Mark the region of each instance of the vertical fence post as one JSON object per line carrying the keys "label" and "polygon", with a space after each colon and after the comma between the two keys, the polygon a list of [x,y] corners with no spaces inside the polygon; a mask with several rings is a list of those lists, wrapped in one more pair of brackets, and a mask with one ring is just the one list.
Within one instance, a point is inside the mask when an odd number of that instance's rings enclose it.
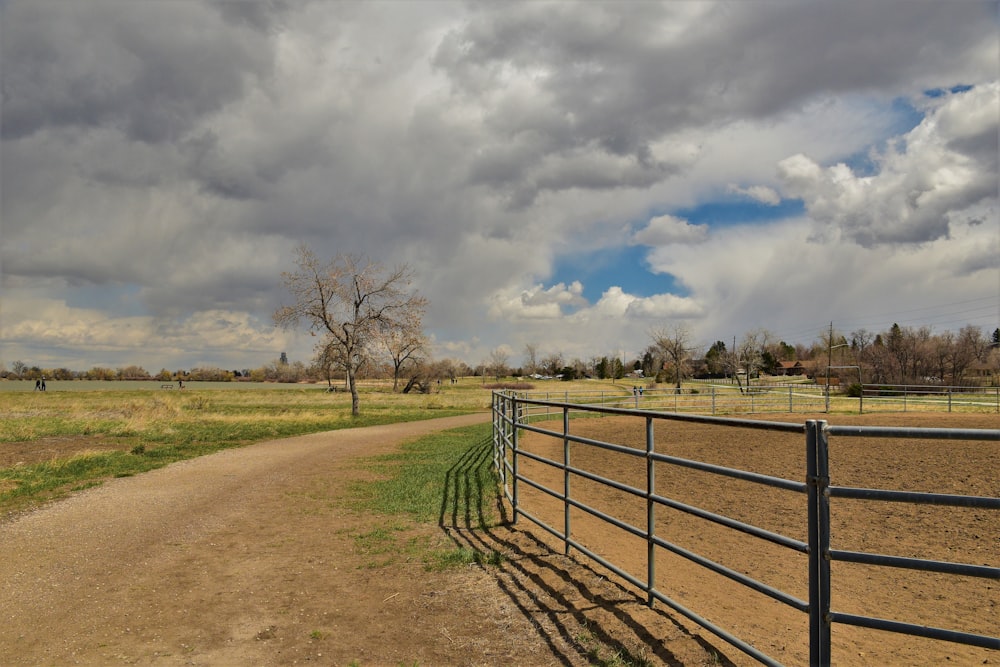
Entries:
{"label": "vertical fence post", "polygon": [[494,450],[493,455],[494,465],[500,479],[501,485],[505,490],[507,486],[506,467],[506,425],[502,418],[502,404],[500,395],[494,392],[493,397],[493,405],[492,409],[493,417],[493,434]]}
{"label": "vertical fence post", "polygon": [[512,524],[516,526],[519,508],[518,487],[518,444],[519,437],[518,428],[518,412],[519,408],[516,397],[512,395],[509,399],[511,406],[511,442],[512,451],[511,455],[512,461],[512,489],[511,493],[512,501]]}
{"label": "vertical fence post", "polygon": [[502,482],[502,473],[500,469],[497,465],[498,459],[499,444],[497,411],[498,405],[497,395],[495,391],[491,394],[491,409],[492,429],[493,463],[498,475]]}
{"label": "vertical fence post", "polygon": [[654,460],[651,455],[654,451],[654,431],[652,418],[646,416],[646,451],[647,485],[646,493],[647,515],[647,603],[651,609],[654,605],[654,595],[656,570],[655,565],[655,504],[652,499],[656,489]]}
{"label": "vertical fence post", "polygon": [[714,415],[716,414],[716,387],[713,385],[711,389],[712,410],[711,414]]}
{"label": "vertical fence post", "polygon": [[569,501],[571,496],[569,466],[570,468],[570,442],[568,437],[569,431],[569,411],[568,406],[563,406],[563,459],[564,493],[564,554],[568,556],[570,552],[571,519],[570,514],[570,505]]}
{"label": "vertical fence post", "polygon": [[948,387],[947,389],[948,395],[948,412],[951,413],[952,411],[952,387]]}
{"label": "vertical fence post", "polygon": [[[496,415],[495,413],[496,424],[495,428],[499,433],[500,448],[502,457],[506,457],[507,453],[507,448],[510,442],[510,437],[509,426],[507,420],[507,408],[506,397],[501,394],[496,394]],[[507,483],[506,472],[506,466],[502,465],[505,459],[501,457],[501,466],[505,469],[502,474],[502,478],[505,484]]]}
{"label": "vertical fence post", "polygon": [[829,507],[829,471],[827,422],[823,420],[808,420],[806,424],[809,565],[809,624],[810,666],[829,667],[831,659],[830,637],[831,633],[829,616],[830,606],[830,562],[828,557],[830,536]]}

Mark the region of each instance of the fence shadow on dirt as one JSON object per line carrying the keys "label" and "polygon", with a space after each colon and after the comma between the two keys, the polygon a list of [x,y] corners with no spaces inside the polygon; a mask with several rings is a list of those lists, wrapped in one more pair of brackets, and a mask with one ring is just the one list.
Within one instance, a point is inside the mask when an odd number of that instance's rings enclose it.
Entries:
{"label": "fence shadow on dirt", "polygon": [[472,444],[446,475],[438,525],[457,546],[475,552],[478,562],[498,564],[483,566],[518,611],[531,622],[561,664],[603,664],[612,657],[623,664],[647,664],[651,662],[678,667],[691,664],[691,655],[681,656],[665,646],[664,640],[696,642],[701,652],[698,661],[726,667],[735,665],[714,646],[692,632],[663,610],[650,609],[638,595],[585,563],[558,553],[532,533],[513,529],[492,465],[492,440],[487,438]]}

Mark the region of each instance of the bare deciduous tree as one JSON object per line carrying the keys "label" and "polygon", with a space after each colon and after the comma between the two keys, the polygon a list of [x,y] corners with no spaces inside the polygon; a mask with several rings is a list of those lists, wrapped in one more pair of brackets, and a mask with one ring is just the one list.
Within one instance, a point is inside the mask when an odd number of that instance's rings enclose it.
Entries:
{"label": "bare deciduous tree", "polygon": [[420,365],[426,345],[426,338],[423,333],[420,318],[417,317],[404,328],[396,328],[379,331],[379,337],[389,355],[393,368],[393,391],[398,391],[399,380],[405,365]]}
{"label": "bare deciduous tree", "polygon": [[498,382],[502,375],[506,375],[507,369],[507,363],[509,356],[506,347],[500,346],[490,352],[490,357],[489,366]]}
{"label": "bare deciduous tree", "polygon": [[[738,366],[745,370],[748,389],[751,384],[751,380],[763,367],[764,353],[769,347],[774,339],[774,335],[766,329],[757,329],[746,333],[734,351],[736,356]],[[740,385],[741,391],[743,391],[742,385]],[[738,384],[740,378],[737,376]]]}
{"label": "bare deciduous tree", "polygon": [[683,380],[688,375],[688,363],[692,350],[691,332],[684,324],[676,324],[650,331],[650,337],[664,360],[673,367],[676,390],[680,392]]}
{"label": "bare deciduous tree", "polygon": [[318,353],[339,364],[345,370],[352,399],[352,415],[359,415],[359,399],[356,381],[356,373],[370,357],[378,331],[408,330],[414,321],[420,321],[426,305],[426,299],[409,289],[410,273],[406,266],[387,271],[378,263],[352,255],[339,255],[328,263],[321,262],[311,250],[304,245],[297,248],[295,260],[298,271],[283,273],[284,283],[292,295],[293,304],[278,309],[273,315],[276,325],[291,327],[304,320],[311,333],[321,333],[323,338],[317,346]]}
{"label": "bare deciduous tree", "polygon": [[526,343],[524,349],[524,362],[523,372],[528,375],[537,373],[538,365],[538,346],[534,343]]}
{"label": "bare deciduous tree", "polygon": [[557,352],[546,355],[539,363],[541,371],[545,374],[551,376],[558,374],[563,365],[563,354]]}

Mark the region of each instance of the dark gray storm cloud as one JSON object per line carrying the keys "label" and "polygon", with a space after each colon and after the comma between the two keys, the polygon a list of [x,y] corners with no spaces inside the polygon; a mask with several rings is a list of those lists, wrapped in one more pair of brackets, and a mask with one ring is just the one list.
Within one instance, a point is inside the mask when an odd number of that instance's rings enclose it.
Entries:
{"label": "dark gray storm cloud", "polygon": [[288,0],[217,0],[212,5],[221,15],[226,24],[245,25],[261,32],[271,32],[282,27],[284,17],[292,7],[292,3]]}
{"label": "dark gray storm cloud", "polygon": [[[322,257],[346,251],[411,264],[433,306],[429,319],[452,343],[482,336],[614,340],[643,336],[629,314],[703,313],[715,322],[777,303],[816,299],[832,282],[827,275],[803,281],[797,296],[766,270],[748,280],[745,258],[781,249],[784,257],[813,257],[819,238],[843,262],[863,248],[896,252],[893,276],[910,276],[905,254],[950,241],[970,273],[990,267],[986,257],[968,251],[996,218],[998,44],[996,2],[887,1],[873,2],[327,2],[323,0],[80,0],[0,0],[2,100],[0,170],[4,304],[25,340],[41,330],[57,341],[61,333],[50,322],[79,315],[79,332],[98,326],[113,340],[119,299],[133,299],[124,312],[219,327],[228,321],[250,335],[281,298],[280,277],[296,244],[307,243]],[[656,268],[690,291],[639,300],[620,285],[586,285],[560,273],[560,259],[619,248],[642,236],[657,246]],[[801,199],[806,215],[768,228],[769,238],[711,220],[681,220],[680,210],[740,196],[773,205]],[[106,300],[87,313],[66,287],[80,285],[88,300],[107,290]],[[870,154],[871,171],[857,174],[836,162]],[[573,326],[562,326],[560,304],[573,304]],[[533,327],[529,332],[504,328],[504,317]]]}
{"label": "dark gray storm cloud", "polygon": [[122,2],[13,2],[3,7],[3,139],[21,138],[45,128],[74,128],[113,127],[135,140],[153,143],[177,140],[205,115],[217,111],[244,94],[248,78],[266,77],[271,65],[270,49],[259,34],[241,22],[227,24],[223,19],[228,13],[262,20],[263,11],[225,7],[220,14],[207,5],[191,2],[147,3],[140,12],[125,9]]}
{"label": "dark gray storm cloud", "polygon": [[[447,74],[457,96],[488,101],[483,120],[487,133],[470,170],[470,182],[492,185],[528,205],[539,191],[574,188],[645,187],[677,172],[678,166],[655,158],[650,146],[663,137],[692,127],[723,126],[736,120],[768,117],[801,108],[812,99],[842,92],[878,91],[881,96],[900,94],[918,82],[958,81],[971,55],[996,43],[996,11],[989,3],[892,2],[802,3],[572,3],[480,5],[472,20],[445,36],[435,55],[434,64]],[[629,159],[629,167],[616,171],[594,162],[590,170],[574,158],[598,153]],[[574,168],[537,166],[542,158],[562,157],[575,162]]]}

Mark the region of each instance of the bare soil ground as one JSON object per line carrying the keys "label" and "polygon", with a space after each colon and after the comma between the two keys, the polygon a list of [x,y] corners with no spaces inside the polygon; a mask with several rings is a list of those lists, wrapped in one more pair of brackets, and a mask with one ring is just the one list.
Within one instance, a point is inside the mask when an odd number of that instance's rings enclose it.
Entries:
{"label": "bare soil ground", "polygon": [[[835,499],[831,501],[831,548],[993,566],[1000,566],[1000,512],[983,510]],[[995,636],[1000,626],[1000,581],[834,562],[832,566],[832,610]],[[1000,443],[977,441],[898,440],[833,436],[830,442],[831,481],[835,485],[1000,497]],[[809,664],[807,615],[666,552],[658,549],[656,588],[787,665]],[[655,422],[654,429],[657,452],[795,480],[805,480],[805,436],[679,422]],[[806,496],[687,469],[656,464],[656,493],[802,541],[807,539]],[[668,508],[657,508],[657,532],[678,545],[804,600],[808,600],[806,556]],[[850,666],[889,665],[1000,664],[1000,652],[834,624],[832,636],[833,664]],[[573,538],[641,580],[646,580],[646,542],[573,508],[570,515]],[[885,414],[868,416],[812,415],[838,425],[860,424],[923,427],[998,428],[998,415]],[[639,488],[646,488],[645,459],[573,443],[570,454],[573,465]],[[646,525],[645,500],[574,476],[573,494],[606,513],[639,527]],[[571,433],[645,449],[645,420],[603,418],[573,420]],[[522,507],[553,526],[563,527],[563,506],[557,500],[522,483],[519,494]],[[519,445],[554,460],[562,460],[563,440],[530,433]],[[562,472],[521,457],[520,472],[562,490]],[[737,664],[751,664],[751,660],[731,648],[724,653]],[[764,418],[802,423],[808,416],[770,416]]]}
{"label": "bare soil ground", "polygon": [[[391,451],[405,440],[489,417],[474,416],[334,432],[270,442],[183,462],[139,476],[115,480],[0,524],[0,665],[141,664],[186,665],[615,665],[617,660],[681,666],[749,664],[741,653],[661,606],[651,609],[613,574],[562,552],[549,535],[522,520],[514,528],[470,529],[468,519],[443,509],[439,527],[359,514],[343,503],[349,484],[372,474],[357,466],[357,458]],[[940,513],[886,506],[842,509],[834,546],[994,565],[1000,560],[999,518],[984,512]],[[879,605],[896,605],[903,619],[996,634],[998,582],[925,576],[906,579],[834,563],[834,608],[864,614]],[[921,446],[905,455],[865,442],[833,447],[835,483],[892,487],[900,482],[925,490],[952,490],[953,485],[981,495],[1000,496],[1000,453],[996,443]],[[715,618],[787,664],[805,664],[802,615],[758,595],[734,594],[732,585],[667,559],[656,565],[678,600]],[[764,443],[756,431],[729,433],[725,440],[676,423],[664,431],[676,453],[800,479],[801,441]],[[997,652],[834,628],[835,664],[999,664]],[[675,517],[664,517],[686,545],[805,598],[797,557],[781,556]],[[684,490],[686,501],[799,537],[799,504],[697,478],[671,479],[664,470],[659,479]],[[430,572],[405,553],[380,552],[369,538],[392,532],[392,545],[458,546],[506,555],[501,565]],[[583,516],[573,516],[574,535],[617,563],[638,563],[646,548]],[[997,428],[997,415],[878,415],[868,423]],[[70,453],[100,447],[98,442],[52,440],[21,450],[0,444],[0,465]],[[637,511],[632,500],[580,485],[604,510],[624,515]],[[580,423],[592,437],[633,437],[629,426],[603,418]],[[595,462],[607,473],[636,474],[627,462],[605,457]],[[534,445],[541,450],[554,446],[543,438]],[[582,465],[588,455],[580,451],[573,460]]]}

